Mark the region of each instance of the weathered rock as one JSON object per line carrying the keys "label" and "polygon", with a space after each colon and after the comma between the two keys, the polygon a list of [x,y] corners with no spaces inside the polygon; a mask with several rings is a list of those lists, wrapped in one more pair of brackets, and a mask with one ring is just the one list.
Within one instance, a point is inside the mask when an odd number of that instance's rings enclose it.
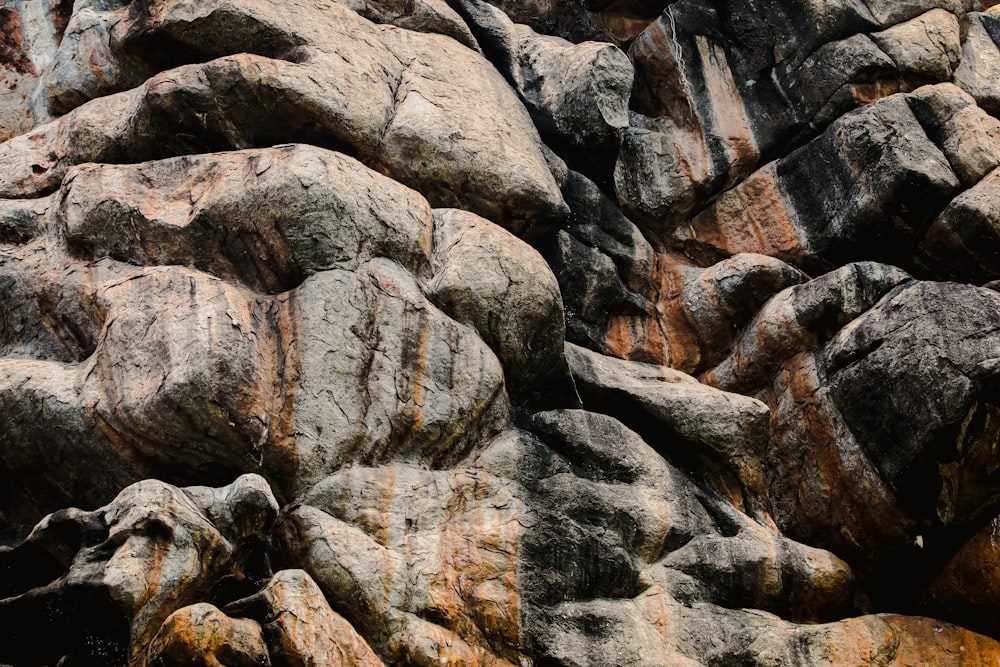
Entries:
{"label": "weathered rock", "polygon": [[[896,269],[856,264],[779,294],[754,318],[731,357],[704,376],[711,385],[756,394],[772,407],[771,437],[765,464],[774,519],[785,532],[808,543],[828,547],[858,568],[876,597],[900,590],[903,580],[926,586],[943,556],[957,548],[961,532],[949,529],[976,523],[996,503],[990,418],[994,408],[997,299],[992,291],[945,283],[913,282]],[[880,387],[877,408],[873,410],[872,386]]]}
{"label": "weathered rock", "polygon": [[965,29],[967,34],[963,44],[961,63],[954,73],[955,83],[973,97],[979,105],[994,115],[1000,112],[1000,88],[997,81],[1000,70],[1000,16],[995,12],[971,13],[965,17]]}
{"label": "weathered rock", "polygon": [[[385,661],[430,664],[451,659],[467,664],[508,665],[522,645],[516,586],[519,503],[509,484],[480,471],[452,471],[428,472],[397,465],[383,468],[350,468],[322,481],[302,498],[306,504],[287,509],[276,534],[285,557],[307,570],[332,602],[334,609],[367,634],[367,638]],[[403,503],[404,512],[385,512],[385,504]]]}
{"label": "weathered rock", "polygon": [[[831,396],[852,432],[878,467],[881,474],[906,506],[934,511],[947,524],[966,522],[992,503],[998,491],[990,473],[982,464],[993,456],[996,436],[978,426],[984,416],[997,408],[994,404],[998,369],[1000,295],[993,291],[924,281],[887,295],[879,307],[866,313],[827,344],[823,359]],[[879,418],[875,418],[862,385],[875,381],[884,388],[885,397]],[[927,491],[940,479],[945,483],[936,500]],[[966,420],[978,425],[958,430]]]}
{"label": "weathered rock", "polygon": [[[131,91],[99,98],[62,118],[2,146],[0,160],[6,174],[0,183],[0,194],[21,196],[54,187],[72,164],[145,159],[216,149],[243,148],[300,139],[331,146],[349,146],[362,159],[423,192],[437,206],[462,205],[523,233],[534,223],[549,224],[564,214],[565,206],[545,164],[537,134],[521,104],[484,59],[444,36],[380,28],[344,7],[294,3],[277,10],[267,4],[244,0],[227,4],[225,12],[172,0],[157,5],[154,17],[134,16],[115,25],[112,37],[141,60],[156,56],[155,45],[168,39],[188,49],[211,42],[211,56],[223,56],[205,63],[183,66],[153,77]],[[463,103],[470,98],[501,115],[471,119]],[[285,118],[278,128],[253,109],[268,106]],[[353,58],[341,59],[330,45],[353,50]],[[253,43],[263,47],[234,57]],[[86,53],[71,53],[66,58],[87,58]],[[504,136],[508,139],[496,145],[493,136]],[[162,122],[175,117],[169,129]],[[121,89],[114,84],[103,94]],[[297,48],[294,58],[285,51]]]}
{"label": "weathered rock", "polygon": [[945,277],[982,284],[1000,278],[1000,169],[995,169],[974,186],[957,196],[928,227],[920,246],[920,261]]}
{"label": "weathered rock", "polygon": [[908,75],[915,78],[917,83],[924,81],[946,81],[950,79],[961,57],[960,31],[957,16],[944,9],[934,9],[912,20],[894,26],[884,31],[872,34],[872,39],[879,48],[893,60],[896,68],[904,78]]}
{"label": "weathered rock", "polygon": [[[412,275],[388,260],[372,260],[355,273],[340,269],[317,273],[293,291],[265,298],[203,274],[178,267],[139,269],[120,277],[89,273],[89,287],[99,289],[100,334],[95,350],[78,365],[17,359],[3,359],[3,404],[8,420],[1,460],[22,520],[31,521],[78,496],[88,503],[106,502],[121,487],[157,470],[178,481],[205,482],[248,471],[265,473],[284,491],[304,488],[348,461],[385,462],[398,457],[435,466],[456,460],[503,428],[507,407],[501,367],[492,352],[472,331],[448,318],[425,299]],[[50,415],[55,423],[44,436],[48,449],[37,448],[38,414]],[[95,483],[78,461],[108,459]],[[43,461],[60,473],[47,483],[32,477]],[[36,495],[31,480],[47,491]],[[331,399],[341,409],[330,410]]]}
{"label": "weathered rock", "polygon": [[585,172],[609,178],[611,171],[609,167],[616,157],[628,120],[627,106],[633,78],[633,68],[625,54],[613,45],[591,42],[575,45],[554,37],[536,35],[523,27],[520,32],[518,68],[516,77],[519,89],[543,138],[575,167]]}
{"label": "weathered rock", "polygon": [[316,583],[303,570],[282,570],[274,575],[265,587],[255,595],[232,603],[225,608],[229,613],[260,617],[272,664],[293,667],[304,667],[308,665],[356,665],[360,667],[383,667],[382,663],[365,641],[342,617],[331,610]]}
{"label": "weathered rock", "polygon": [[757,254],[740,254],[704,269],[675,251],[656,250],[635,225],[591,181],[573,172],[564,187],[564,195],[573,213],[571,224],[562,229],[544,252],[560,284],[567,312],[567,340],[602,353],[632,360],[663,364],[688,373],[698,372],[724,358],[741,329],[772,294],[806,279],[802,272],[779,259]]}
{"label": "weathered rock", "polygon": [[943,153],[928,139],[903,95],[883,99],[869,108],[846,115],[815,140],[785,157],[764,167],[674,232],[673,240],[691,254],[756,252],[778,257],[809,270],[825,270],[847,261],[868,259],[908,264],[918,239],[934,216],[958,193],[960,184]]}
{"label": "weathered rock", "polygon": [[[933,142],[941,149],[955,173],[966,187],[973,186],[986,176],[991,170],[1000,165],[1000,121],[990,116],[977,105],[973,98],[953,84],[939,84],[920,88],[907,98],[915,115]],[[941,271],[948,267],[935,267]]]}
{"label": "weathered rock", "polygon": [[[415,281],[398,266],[378,260],[361,276],[339,272],[323,272],[304,284],[286,304],[300,312],[298,362],[301,378],[294,394],[293,425],[284,437],[294,435],[292,451],[275,446],[275,468],[288,470],[299,493],[340,466],[350,462],[385,463],[396,460],[439,466],[453,463],[501,429],[508,414],[501,367],[488,347],[469,329],[449,319],[422,296]],[[327,311],[335,303],[339,310]]]}
{"label": "weathered rock", "polygon": [[231,619],[209,603],[197,603],[178,610],[166,619],[149,646],[146,664],[152,667],[181,664],[217,667],[224,665],[235,667],[271,666],[271,664],[260,626],[254,621],[243,619]]}
{"label": "weathered rock", "polygon": [[[264,480],[246,475],[215,495],[196,490],[194,499],[177,488],[151,479],[125,488],[111,504],[94,511],[66,510],[47,516],[19,546],[0,552],[6,585],[0,608],[6,641],[0,649],[3,660],[17,663],[41,660],[56,661],[63,656],[109,664],[145,665],[144,651],[171,613],[202,598],[221,594],[261,564],[240,554],[249,536],[263,544],[278,507]],[[205,513],[209,510],[228,519],[228,523],[217,527]],[[51,639],[41,646],[29,640],[42,631]],[[208,505],[198,506],[208,496],[212,496]]]}
{"label": "weathered rock", "polygon": [[66,27],[72,4],[58,0],[37,3],[20,0],[12,0],[0,8],[0,95],[0,143],[29,130],[36,124],[49,119],[45,105],[39,103],[37,93],[40,81],[51,54]]}
{"label": "weathered rock", "polygon": [[[997,545],[998,522],[996,518],[988,522],[961,547],[944,567],[927,590],[922,601],[926,607],[941,612],[975,630],[996,636],[1000,621],[1000,591],[997,587],[996,573],[1000,566]],[[992,419],[995,428],[995,415]]]}
{"label": "weathered rock", "polygon": [[298,286],[307,275],[332,268],[354,269],[373,257],[390,257],[416,273],[422,270],[430,257],[431,211],[422,197],[341,154],[298,144],[275,148],[185,157],[133,165],[88,165],[70,169],[60,192],[59,212],[67,240],[75,254],[89,259],[107,256],[141,266],[172,264],[191,265],[221,278],[267,292],[281,292]]}
{"label": "weathered rock", "polygon": [[595,0],[567,5],[545,0],[336,0],[332,2],[9,0],[0,10],[0,501],[0,575],[0,661],[15,664],[312,664],[413,665],[996,664],[1000,644],[944,621],[998,635],[991,520],[1000,508],[997,455],[1000,246],[996,223],[1000,137],[990,60],[997,54],[996,0],[815,1]]}
{"label": "weathered rock", "polygon": [[751,513],[767,513],[767,499],[762,461],[769,435],[770,410],[760,401],[737,394],[731,394],[700,384],[694,378],[668,368],[605,357],[567,343],[567,356],[585,405],[607,414],[618,415],[668,458],[690,464],[692,458],[703,457],[714,461],[730,473],[735,473],[741,487],[729,501]]}
{"label": "weathered rock", "polygon": [[504,369],[506,387],[515,402],[536,407],[575,407],[578,403],[564,355],[565,324],[559,286],[541,256],[527,244],[478,216],[458,210],[437,210],[434,216],[434,249],[427,289],[428,297],[453,319],[473,326],[482,338],[497,354]]}
{"label": "weathered rock", "polygon": [[716,5],[699,0],[675,2],[633,42],[630,52],[636,67],[635,110],[615,173],[615,190],[625,209],[658,236],[668,232],[715,195],[746,177],[763,157],[785,152],[815,135],[846,112],[902,90],[910,90],[922,84],[949,80],[959,61],[959,28],[956,18],[964,15],[966,9],[958,2],[907,3],[905,8],[871,7],[848,3],[825,4],[808,2]]}

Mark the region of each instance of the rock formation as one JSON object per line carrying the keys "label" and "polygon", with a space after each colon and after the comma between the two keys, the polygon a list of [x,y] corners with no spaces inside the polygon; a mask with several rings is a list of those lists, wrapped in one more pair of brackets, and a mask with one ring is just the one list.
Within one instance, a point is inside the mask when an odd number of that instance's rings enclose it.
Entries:
{"label": "rock formation", "polygon": [[993,0],[830,1],[552,0],[5,0],[0,8],[0,584],[0,665],[364,666],[996,665],[1000,659],[1000,8]]}

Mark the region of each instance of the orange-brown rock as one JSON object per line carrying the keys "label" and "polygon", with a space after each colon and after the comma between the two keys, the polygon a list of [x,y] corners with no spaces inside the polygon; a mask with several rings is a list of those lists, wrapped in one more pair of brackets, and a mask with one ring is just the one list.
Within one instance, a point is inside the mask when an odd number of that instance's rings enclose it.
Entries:
{"label": "orange-brown rock", "polygon": [[995,517],[973,535],[954,555],[941,571],[927,590],[923,601],[927,608],[946,611],[951,618],[979,631],[995,636],[1000,623],[1000,587],[997,583],[997,576],[1000,571],[1000,550],[998,546],[998,535],[1000,524]]}
{"label": "orange-brown rock", "polygon": [[356,665],[360,667],[384,667],[369,645],[343,617],[332,611],[315,582],[303,570],[282,570],[274,575],[265,587],[253,596],[229,604],[226,608],[228,613],[260,617],[272,664],[293,667],[305,667],[311,665]]}
{"label": "orange-brown rock", "polygon": [[175,611],[166,619],[147,649],[146,665],[153,667],[182,664],[209,667],[219,667],[223,665],[238,667],[268,666],[272,664],[269,657],[260,626],[255,622],[247,619],[231,619],[209,603],[198,603]]}

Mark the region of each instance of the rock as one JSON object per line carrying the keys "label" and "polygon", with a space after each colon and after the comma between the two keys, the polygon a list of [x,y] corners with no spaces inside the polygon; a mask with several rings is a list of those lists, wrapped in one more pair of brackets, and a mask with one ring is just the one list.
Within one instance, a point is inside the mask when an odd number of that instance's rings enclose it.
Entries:
{"label": "rock", "polygon": [[[521,641],[516,591],[516,547],[520,531],[518,502],[507,483],[476,471],[426,472],[398,465],[386,468],[350,468],[322,481],[302,498],[306,504],[287,508],[276,534],[286,558],[304,567],[332,602],[334,609],[360,629],[385,662],[403,660],[421,665],[454,658],[465,664],[510,665],[506,657],[515,657]],[[389,514],[377,508],[399,501],[410,510]]]}
{"label": "rock", "polygon": [[38,103],[36,93],[46,62],[63,32],[72,6],[59,0],[53,2],[35,3],[13,0],[0,9],[0,79],[0,143],[29,130],[38,122],[43,122],[49,118],[44,106]]}
{"label": "rock", "polygon": [[[852,564],[875,597],[899,588],[903,580],[926,586],[943,557],[958,547],[956,528],[983,520],[979,509],[993,506],[994,483],[986,461],[991,460],[989,420],[993,388],[992,335],[996,293],[954,284],[911,281],[897,269],[856,264],[776,295],[747,328],[732,356],[703,377],[707,382],[726,389],[754,393],[772,409],[771,438],[764,460],[774,520],[785,533],[806,543],[829,548]],[[870,390],[881,386],[876,410]],[[881,555],[873,558],[875,544],[882,545]]]}
{"label": "rock", "polygon": [[428,297],[453,319],[473,326],[482,338],[496,353],[504,369],[506,387],[517,404],[548,407],[576,407],[577,401],[563,350],[565,328],[562,304],[558,284],[542,258],[533,248],[495,225],[472,214],[456,210],[436,210],[434,218],[434,246],[431,275],[427,285]]}
{"label": "rock", "polygon": [[258,624],[252,620],[230,618],[209,603],[198,603],[178,610],[168,617],[149,646],[146,663],[152,667],[176,664],[203,665],[210,667],[223,664],[238,667],[247,667],[272,664]]}
{"label": "rock", "polygon": [[1000,169],[994,169],[974,186],[957,196],[928,227],[920,246],[921,259],[923,264],[941,275],[959,280],[982,284],[1000,277],[1000,192]]}
{"label": "rock", "polygon": [[[157,40],[170,39],[191,48],[211,40],[217,59],[168,70],[130,91],[97,99],[56,121],[4,145],[0,159],[7,174],[0,182],[0,194],[17,197],[54,187],[72,164],[156,158],[215,149],[246,148],[308,137],[326,145],[348,146],[368,163],[421,190],[437,206],[462,205],[523,233],[536,223],[543,226],[563,216],[566,208],[545,164],[537,134],[521,104],[484,59],[445,36],[381,29],[338,4],[322,10],[304,2],[287,6],[278,17],[272,8],[247,0],[230,5],[227,12],[197,11],[181,0],[170,0],[157,7],[155,20],[137,16],[116,25],[112,37],[141,61],[155,57]],[[269,126],[267,116],[248,112],[253,105],[273,105],[278,98],[286,100],[273,109],[287,118],[280,129]],[[502,113],[502,124],[493,116],[471,120],[459,100],[478,99],[481,106]],[[276,53],[235,55],[255,43],[273,44]],[[327,49],[332,42],[355,50],[355,57],[346,61]],[[226,16],[252,16],[227,30],[215,29]],[[299,50],[293,62],[279,58],[293,45]],[[160,122],[169,116],[177,119],[169,131]],[[502,135],[508,138],[499,145],[491,137]]]}
{"label": "rock", "polygon": [[[917,617],[869,615],[821,625],[795,625],[760,612],[732,611],[708,605],[686,606],[675,602],[660,590],[655,589],[624,603],[593,601],[565,604],[553,615],[542,642],[544,654],[564,664],[585,664],[658,665],[695,665],[736,655],[742,664],[769,666],[799,663],[841,665],[919,664],[920,659],[959,660],[977,665],[990,664],[998,647],[994,640],[945,623]],[[649,653],[636,647],[654,647]],[[688,634],[684,628],[699,628]]]}
{"label": "rock", "polygon": [[483,0],[457,0],[454,4],[473,30],[486,55],[514,88],[525,104],[544,141],[577,169],[605,181],[611,176],[607,165],[613,162],[628,122],[628,103],[633,77],[633,68],[627,56],[614,45],[595,41],[576,44],[557,37],[537,33],[526,25],[514,23],[507,14]]}
{"label": "rock", "polygon": [[[323,272],[275,300],[261,299],[187,268],[142,270],[103,292],[108,318],[95,353],[81,366],[69,367],[52,362],[5,360],[3,403],[10,419],[4,449],[5,469],[24,476],[44,457],[51,464],[68,466],[59,483],[69,486],[40,505],[27,500],[26,521],[86,487],[85,499],[105,503],[109,490],[132,481],[152,466],[183,480],[203,481],[250,470],[263,472],[283,486],[304,486],[349,461],[403,456],[424,462],[454,460],[495,432],[507,413],[500,366],[484,343],[428,303],[411,277],[395,263],[371,264],[363,276],[344,271]],[[33,447],[39,410],[57,419],[50,452]],[[82,456],[106,458],[107,483],[89,483],[91,471],[76,467]],[[344,411],[329,412],[327,400],[336,395]],[[326,309],[336,304],[338,316],[329,320]],[[380,352],[365,348],[378,339]],[[294,343],[281,337],[297,331]]]}
{"label": "rock", "polygon": [[253,596],[229,604],[225,609],[232,614],[239,613],[261,618],[263,633],[274,664],[293,666],[318,665],[356,665],[360,667],[383,667],[382,663],[365,641],[342,617],[331,610],[316,583],[303,570],[282,570],[274,575],[265,587]]}
{"label": "rock", "polygon": [[[108,505],[92,512],[68,509],[46,517],[19,546],[0,552],[1,563],[10,583],[0,604],[6,639],[0,654],[5,661],[59,660],[62,656],[111,664],[144,664],[142,653],[171,614],[203,597],[224,594],[258,564],[239,555],[247,536],[263,543],[278,506],[264,480],[246,475],[215,495],[223,504],[214,511],[230,516],[230,524],[222,527],[214,525],[196,501],[182,490],[152,479],[127,487]],[[174,618],[162,638],[162,650],[181,650],[192,642],[222,644],[231,633],[222,630],[215,636],[170,639],[170,634],[184,634],[183,624],[194,619]],[[253,631],[244,625],[232,628],[253,653]],[[42,646],[29,641],[43,629],[51,639]],[[218,611],[201,607],[187,613],[212,616]]]}
{"label": "rock", "polygon": [[[291,475],[297,494],[348,462],[387,463],[396,459],[441,467],[455,462],[501,429],[507,417],[507,399],[503,389],[502,369],[491,351],[471,330],[447,318],[424,298],[414,280],[394,263],[376,261],[361,276],[327,271],[306,282],[285,305],[300,312],[298,360],[301,375],[290,413],[294,420],[284,437],[295,435],[283,446],[276,439],[274,467]],[[340,308],[332,318],[325,304],[337,304]]]}
{"label": "rock", "polygon": [[704,375],[703,379],[709,384],[731,392],[752,393],[770,380],[783,363],[798,354],[812,350],[826,342],[839,330],[872,307],[891,290],[910,280],[910,275],[892,266],[866,262],[847,265],[811,281],[782,290],[764,304],[737,339],[730,355]]}
{"label": "rock", "polygon": [[769,436],[770,412],[764,404],[754,399],[724,392],[698,383],[694,378],[668,368],[604,357],[567,343],[567,356],[585,404],[606,413],[622,415],[623,419],[669,458],[690,463],[692,456],[713,459],[735,474],[743,488],[731,501],[753,513],[767,510],[767,495],[761,461]]}
{"label": "rock", "polygon": [[[823,359],[831,395],[848,425],[902,503],[926,513],[935,512],[947,525],[976,518],[977,509],[988,505],[995,488],[978,457],[992,457],[992,436],[971,427],[955,432],[965,419],[974,420],[976,411],[991,412],[997,370],[996,353],[998,341],[995,323],[1000,311],[1000,298],[992,291],[940,283],[920,282],[888,295],[878,308],[867,312],[827,344]],[[885,402],[877,419],[870,409],[870,399],[861,400],[861,383],[875,382],[885,388]],[[943,478],[945,484],[936,502],[926,494],[926,489]],[[938,457],[954,461],[946,466]]]}
{"label": "rock", "polygon": [[[965,14],[961,3],[910,3],[904,9],[872,8],[842,3],[828,7],[820,3],[798,2],[792,7],[772,3],[750,6],[728,3],[722,8],[700,0],[686,0],[673,4],[632,43],[629,51],[637,70],[633,114],[615,172],[615,191],[625,210],[657,236],[668,234],[691,213],[750,174],[762,158],[778,151],[783,155],[820,133],[842,114],[903,90],[910,90],[922,84],[949,80],[959,61],[959,32],[955,17]],[[755,199],[767,196],[758,190]]]}
{"label": "rock", "polygon": [[927,608],[944,611],[949,617],[960,621],[967,627],[994,636],[1000,621],[1000,592],[997,588],[994,574],[1000,566],[996,545],[997,541],[998,521],[994,518],[989,521],[958,549],[927,589],[922,601]]}
{"label": "rock", "polygon": [[602,174],[605,180],[611,176],[607,165],[615,160],[628,121],[628,100],[632,85],[633,69],[626,55],[613,45],[591,42],[572,44],[558,38],[533,34],[529,29],[521,29],[517,76],[518,88],[543,138],[576,168],[589,174]]}
{"label": "rock", "polygon": [[[953,170],[965,187],[973,186],[985,177],[991,170],[1000,165],[1000,122],[978,107],[970,96],[953,84],[938,84],[919,88],[908,99],[915,115],[931,139],[942,150]],[[947,267],[936,267],[941,271]]]}
{"label": "rock", "polygon": [[997,73],[1000,69],[1000,19],[995,12],[979,13],[972,12],[965,17],[966,38],[963,43],[961,62],[954,72],[954,80],[957,85],[972,96],[981,107],[995,115],[1000,111],[1000,91],[997,87]]}
{"label": "rock", "polygon": [[895,96],[879,101],[871,107],[844,116],[820,137],[781,160],[770,163],[678,229],[672,238],[688,252],[731,254],[739,252],[755,252],[776,256],[808,270],[825,270],[849,260],[871,259],[905,264],[929,221],[959,192],[959,182],[942,152],[929,140],[908,106],[906,96]]}
{"label": "rock", "polygon": [[884,31],[872,34],[872,39],[879,48],[892,59],[901,76],[914,76],[917,80],[946,81],[950,79],[961,58],[960,30],[956,16],[945,9],[933,9],[918,17],[906,22],[898,24]]}
{"label": "rock", "polygon": [[993,664],[999,660],[993,529],[1000,503],[997,454],[1000,245],[996,231],[1000,138],[990,58],[997,54],[997,0],[718,0],[415,0],[262,1],[258,0],[8,0],[0,10],[0,553],[0,663],[23,665],[577,665]]}
{"label": "rock", "polygon": [[330,268],[354,269],[373,257],[391,257],[415,273],[423,270],[429,258],[432,217],[426,201],[418,195],[343,155],[304,145],[288,145],[276,148],[176,158],[133,165],[89,165],[70,169],[61,191],[59,210],[73,254],[89,259],[107,256],[141,266],[175,264],[194,266],[213,275],[258,290],[274,293],[297,287],[307,275]]}
{"label": "rock", "polygon": [[805,275],[793,266],[771,257],[746,252],[703,269],[675,251],[657,250],[598,187],[583,176],[572,173],[563,193],[573,212],[572,223],[559,232],[544,253],[560,284],[567,311],[567,340],[601,353],[637,361],[664,364],[687,373],[696,373],[721,359],[729,350],[738,331],[773,293],[804,280]]}
{"label": "rock", "polygon": [[150,471],[133,458],[121,455],[113,440],[109,439],[99,424],[89,416],[81,401],[82,379],[78,368],[57,362],[6,358],[0,361],[0,400],[5,418],[5,426],[0,441],[0,477],[3,481],[2,497],[8,526],[16,533],[25,531],[47,513],[76,504],[92,507],[113,498],[120,489],[147,476]]}
{"label": "rock", "polygon": [[451,37],[460,43],[472,49],[478,50],[479,46],[467,25],[455,10],[442,0],[422,0],[411,3],[400,2],[396,0],[382,0],[374,1],[346,0],[342,3],[373,23],[389,24],[419,32],[437,33]]}

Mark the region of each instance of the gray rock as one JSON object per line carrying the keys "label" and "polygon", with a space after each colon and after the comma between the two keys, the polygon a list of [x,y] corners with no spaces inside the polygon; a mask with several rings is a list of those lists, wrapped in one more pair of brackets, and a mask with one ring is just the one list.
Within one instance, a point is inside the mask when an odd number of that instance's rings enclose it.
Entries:
{"label": "gray rock", "polygon": [[[246,0],[228,5],[226,13],[176,0],[162,4],[153,20],[139,16],[116,25],[114,36],[142,61],[154,63],[160,41],[168,38],[189,49],[211,42],[216,60],[180,67],[151,78],[135,90],[100,98],[43,127],[3,145],[0,157],[6,175],[0,181],[0,194],[19,196],[55,187],[71,165],[90,161],[113,162],[266,145],[303,138],[327,146],[347,146],[364,161],[423,191],[436,206],[462,205],[523,233],[533,224],[550,224],[565,214],[565,207],[545,163],[535,128],[515,95],[482,57],[445,36],[380,28],[337,4],[322,10],[301,1],[278,9]],[[253,107],[273,105],[285,120],[278,128]],[[470,98],[492,113],[472,120],[464,103]],[[330,45],[355,54],[345,61]],[[244,54],[247,43],[265,46]],[[85,50],[65,57],[87,59]],[[497,145],[493,136],[508,137]]]}
{"label": "gray rock", "polygon": [[619,360],[597,354],[567,343],[567,357],[586,406],[593,406],[594,410],[618,415],[668,458],[691,465],[699,456],[712,460],[730,474],[735,474],[741,489],[733,501],[750,513],[768,512],[768,504],[761,459],[769,438],[770,411],[764,403],[748,397],[724,392],[701,384],[694,378],[668,368]]}
{"label": "gray rock", "polygon": [[288,145],[275,148],[176,158],[133,165],[89,165],[70,169],[60,193],[59,214],[73,254],[89,259],[107,256],[141,266],[176,264],[191,266],[256,290],[274,293],[294,288],[307,276],[329,268],[354,269],[373,257],[389,257],[416,273],[424,269],[430,257],[431,209],[420,195],[340,154],[304,145]]}
{"label": "gray rock", "polygon": [[963,43],[961,62],[954,72],[954,82],[973,97],[979,105],[994,115],[1000,112],[1000,88],[997,83],[1000,70],[1000,18],[995,11],[986,13],[970,13],[965,18],[965,26],[966,36]]}
{"label": "gray rock", "polygon": [[503,367],[506,388],[516,404],[538,407],[578,407],[578,402],[564,355],[565,324],[559,286],[544,260],[533,248],[497,226],[470,213],[456,210],[436,210],[434,216],[434,246],[427,290],[428,298],[452,318],[474,327],[481,337],[496,353]]}

